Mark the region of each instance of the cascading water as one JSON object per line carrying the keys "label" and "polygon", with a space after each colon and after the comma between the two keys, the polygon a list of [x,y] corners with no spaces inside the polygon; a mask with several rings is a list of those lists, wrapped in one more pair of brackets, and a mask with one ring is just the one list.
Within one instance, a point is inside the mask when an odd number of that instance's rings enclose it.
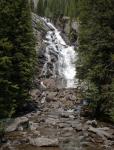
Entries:
{"label": "cascading water", "polygon": [[[68,88],[75,88],[77,83],[77,80],[75,79],[76,71],[75,66],[76,56],[77,56],[73,46],[71,46],[67,45],[61,36],[59,31],[55,28],[53,24],[44,19],[45,23],[50,27],[50,31],[48,32],[46,36],[46,40],[44,41],[47,45],[45,52],[46,61],[43,68],[42,73],[42,75],[46,75],[48,71],[54,78],[59,78],[60,81],[63,87]],[[52,53],[56,56],[57,60],[52,63],[52,59],[51,56]],[[54,69],[49,69],[49,64],[53,64],[52,68]]]}

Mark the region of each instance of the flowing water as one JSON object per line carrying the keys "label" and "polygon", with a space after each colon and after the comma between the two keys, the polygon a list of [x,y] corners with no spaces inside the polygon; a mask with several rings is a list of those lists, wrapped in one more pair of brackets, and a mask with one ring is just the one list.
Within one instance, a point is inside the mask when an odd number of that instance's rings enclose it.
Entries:
{"label": "flowing water", "polygon": [[[46,40],[44,41],[47,45],[45,52],[46,61],[45,62],[44,67],[43,65],[42,75],[46,76],[47,72],[50,72],[54,78],[59,79],[59,80],[61,84],[60,86],[62,87],[69,88],[75,88],[77,83],[77,80],[75,79],[76,73],[76,68],[75,64],[77,56],[77,55],[73,46],[71,46],[67,45],[65,41],[63,39],[61,35],[60,31],[58,31],[53,24],[49,22],[45,19],[44,19],[46,24],[50,27],[50,31],[48,32],[46,36]],[[57,60],[52,62],[52,54],[54,54],[57,59]],[[49,64],[52,64],[52,70],[50,69],[49,68]]]}

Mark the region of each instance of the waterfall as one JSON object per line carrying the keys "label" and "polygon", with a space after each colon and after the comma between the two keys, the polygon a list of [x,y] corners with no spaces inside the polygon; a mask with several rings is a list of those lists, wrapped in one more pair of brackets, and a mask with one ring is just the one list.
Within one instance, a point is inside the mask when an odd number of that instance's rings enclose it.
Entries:
{"label": "waterfall", "polygon": [[[42,70],[42,75],[50,74],[51,75],[55,78],[59,79],[59,80],[63,87],[68,88],[74,88],[76,87],[77,81],[75,78],[76,74],[76,69],[75,64],[77,56],[76,52],[73,46],[70,46],[66,44],[66,43],[61,36],[60,32],[56,28],[53,24],[49,22],[45,19],[43,19],[48,26],[50,27],[50,32],[49,30],[46,36],[46,39],[44,41],[47,45],[45,52],[46,61]],[[53,61],[52,62],[52,57],[54,54],[57,59]],[[51,65],[52,64],[51,70],[49,66],[50,65]]]}

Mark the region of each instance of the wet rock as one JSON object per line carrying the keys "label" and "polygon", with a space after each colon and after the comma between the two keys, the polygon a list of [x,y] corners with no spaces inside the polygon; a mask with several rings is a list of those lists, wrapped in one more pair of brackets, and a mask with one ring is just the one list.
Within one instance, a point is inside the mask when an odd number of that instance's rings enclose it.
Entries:
{"label": "wet rock", "polygon": [[43,97],[41,100],[41,104],[44,104],[46,101],[46,97]]}
{"label": "wet rock", "polygon": [[55,80],[53,79],[44,79],[43,82],[46,86],[48,89],[54,89],[52,90],[57,89]]}
{"label": "wet rock", "polygon": [[48,102],[54,100],[56,100],[57,92],[51,92],[47,93],[47,98],[46,98]]}
{"label": "wet rock", "polygon": [[37,15],[33,13],[32,14],[32,25],[34,29],[43,31],[44,32],[48,32],[50,29],[49,25],[48,27],[47,25],[43,20],[42,18]]}
{"label": "wet rock", "polygon": [[59,142],[58,143],[58,139],[54,138],[56,139],[53,138],[53,139],[41,137],[42,138],[29,138],[29,140],[30,144],[35,146],[42,147],[46,146],[46,147],[50,146],[48,147],[53,146],[58,146]]}
{"label": "wet rock", "polygon": [[61,107],[61,101],[60,103],[59,99],[55,98],[54,100],[54,104],[52,104],[53,108],[58,109]]}
{"label": "wet rock", "polygon": [[71,127],[67,127],[62,129],[64,130],[62,131],[73,131],[73,128]]}
{"label": "wet rock", "polygon": [[62,112],[60,115],[61,117],[66,118],[70,118],[70,116],[74,113],[70,112],[69,112],[65,111],[67,112]]}
{"label": "wet rock", "polygon": [[12,123],[8,125],[6,129],[6,132],[12,132],[18,130],[19,126],[26,127],[30,126],[29,125],[29,121],[27,117],[19,117],[15,119],[11,122]]}
{"label": "wet rock", "polygon": [[95,120],[89,120],[85,123],[88,125],[90,125],[94,127],[97,127],[97,121]]}
{"label": "wet rock", "polygon": [[46,124],[56,125],[59,121],[59,119],[49,118],[48,117],[45,121]]}
{"label": "wet rock", "polygon": [[92,145],[90,142],[85,142],[87,141],[83,142],[80,144],[84,147],[88,147],[92,149],[94,149],[93,143]]}
{"label": "wet rock", "polygon": [[37,89],[33,89],[33,91],[32,89],[30,93],[32,97],[32,99],[37,100],[37,98],[41,95],[41,91]]}
{"label": "wet rock", "polygon": [[75,116],[73,115],[69,115],[69,118],[74,119],[75,119]]}
{"label": "wet rock", "polygon": [[106,128],[99,128],[89,127],[88,131],[92,132],[101,137],[104,139],[106,138],[111,139],[113,138],[112,133],[109,132],[111,131],[107,131]]}
{"label": "wet rock", "polygon": [[31,131],[33,131],[37,129],[38,127],[38,123],[35,123],[31,121],[30,123],[29,121],[29,127]]}
{"label": "wet rock", "polygon": [[12,146],[10,141],[9,140],[6,144],[1,147],[1,144],[0,146],[0,150],[14,150],[16,149]]}
{"label": "wet rock", "polygon": [[34,130],[33,129],[33,134],[38,137],[39,135],[40,137],[40,131]]}
{"label": "wet rock", "polygon": [[72,137],[72,132],[66,132],[60,136],[64,137],[63,139],[64,141],[66,137]]}
{"label": "wet rock", "polygon": [[18,129],[18,131],[23,131],[24,130],[22,126],[19,126]]}
{"label": "wet rock", "polygon": [[72,28],[73,29],[77,31],[78,31],[79,26],[78,21],[77,23],[74,19],[72,22],[72,26],[71,24]]}
{"label": "wet rock", "polygon": [[83,129],[83,127],[81,123],[77,124],[72,124],[72,127],[77,131],[82,131]]}
{"label": "wet rock", "polygon": [[71,125],[66,123],[61,123],[57,125],[59,126],[57,127],[62,128],[71,127]]}
{"label": "wet rock", "polygon": [[71,94],[68,94],[66,97],[67,100],[75,101],[76,100],[76,96]]}

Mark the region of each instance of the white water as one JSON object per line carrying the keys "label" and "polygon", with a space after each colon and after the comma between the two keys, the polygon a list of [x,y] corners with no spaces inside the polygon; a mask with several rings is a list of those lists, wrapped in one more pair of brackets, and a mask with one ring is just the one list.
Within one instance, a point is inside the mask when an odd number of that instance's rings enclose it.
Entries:
{"label": "white water", "polygon": [[75,79],[76,73],[75,65],[76,57],[77,56],[73,46],[70,46],[66,44],[66,43],[61,36],[60,33],[55,27],[52,23],[48,22],[45,20],[46,23],[52,30],[47,33],[45,43],[49,44],[48,45],[46,48],[45,57],[46,55],[47,60],[45,64],[44,65],[43,69],[42,74],[46,74],[47,70],[47,66],[50,61],[51,63],[51,58],[50,51],[52,51],[56,54],[58,55],[58,61],[54,63],[53,64],[53,73],[52,73],[55,78],[56,78],[56,70],[57,70],[60,77],[61,78],[66,81],[65,87],[68,88],[75,88],[76,86],[77,80]]}

